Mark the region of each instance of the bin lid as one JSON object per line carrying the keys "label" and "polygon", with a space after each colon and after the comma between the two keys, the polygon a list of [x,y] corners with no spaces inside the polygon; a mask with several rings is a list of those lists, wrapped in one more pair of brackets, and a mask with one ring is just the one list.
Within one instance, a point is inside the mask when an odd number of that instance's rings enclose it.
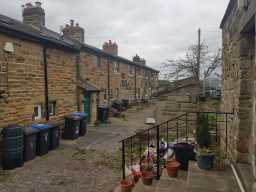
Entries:
{"label": "bin lid", "polygon": [[5,136],[23,135],[21,134],[23,134],[23,127],[22,127],[18,125],[11,125],[9,126],[4,128],[1,133]]}
{"label": "bin lid", "polygon": [[71,115],[77,116],[85,118],[87,117],[87,114],[82,112],[75,112],[71,113]]}
{"label": "bin lid", "polygon": [[193,145],[186,143],[178,143],[174,145],[173,148],[175,150],[186,151],[193,150],[194,149],[194,145]]}
{"label": "bin lid", "polygon": [[81,120],[83,117],[77,115],[71,114],[66,116],[65,115],[65,119],[79,120]]}
{"label": "bin lid", "polygon": [[35,134],[39,132],[39,130],[34,128],[29,127],[25,127],[27,128],[24,128],[24,135],[30,135]]}
{"label": "bin lid", "polygon": [[97,108],[108,109],[109,109],[109,106],[107,105],[102,105]]}
{"label": "bin lid", "polygon": [[31,125],[31,128],[36,129],[47,129],[51,128],[51,125],[45,124],[35,124]]}

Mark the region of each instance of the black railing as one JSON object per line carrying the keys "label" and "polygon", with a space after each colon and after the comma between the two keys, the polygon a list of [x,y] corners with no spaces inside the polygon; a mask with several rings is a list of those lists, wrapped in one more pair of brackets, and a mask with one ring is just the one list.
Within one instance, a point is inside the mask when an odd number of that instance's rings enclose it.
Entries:
{"label": "black railing", "polygon": [[[126,167],[132,170],[135,165],[139,165],[140,169],[145,168],[153,168],[158,179],[160,178],[163,165],[163,152],[160,146],[162,138],[167,144],[167,148],[171,142],[176,143],[182,142],[187,143],[195,143],[195,132],[197,124],[197,118],[199,114],[206,114],[208,118],[208,126],[213,139],[213,145],[218,146],[216,149],[221,145],[225,146],[224,152],[227,157],[228,147],[228,126],[232,126],[233,117],[233,113],[215,112],[187,112],[169,120],[154,126],[122,140],[120,142],[122,145],[122,178],[125,179],[126,177]],[[151,150],[156,150],[153,154]],[[154,157],[155,153],[157,157]],[[152,156],[152,159],[149,158]]]}

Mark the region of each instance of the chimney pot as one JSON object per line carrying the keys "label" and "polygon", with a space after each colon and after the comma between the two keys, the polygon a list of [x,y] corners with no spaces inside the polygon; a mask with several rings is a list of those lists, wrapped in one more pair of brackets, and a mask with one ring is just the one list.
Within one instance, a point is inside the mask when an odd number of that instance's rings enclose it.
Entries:
{"label": "chimney pot", "polygon": [[36,3],[35,1],[35,5],[38,7],[41,7],[42,3],[38,1]]}
{"label": "chimney pot", "polygon": [[79,27],[79,23],[76,23],[76,27]]}
{"label": "chimney pot", "polygon": [[30,2],[26,4],[26,7],[29,8],[33,7],[32,3]]}
{"label": "chimney pot", "polygon": [[74,25],[74,20],[72,18],[70,21],[71,26],[73,27]]}

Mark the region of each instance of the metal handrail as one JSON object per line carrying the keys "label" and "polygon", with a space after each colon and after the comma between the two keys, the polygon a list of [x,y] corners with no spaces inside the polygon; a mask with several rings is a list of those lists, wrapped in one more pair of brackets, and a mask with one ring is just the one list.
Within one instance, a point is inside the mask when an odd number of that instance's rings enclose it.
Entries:
{"label": "metal handrail", "polygon": [[[215,115],[214,124],[208,124],[215,127],[216,137],[216,141],[215,141],[217,145],[220,143],[218,139],[219,133],[218,129],[219,129],[218,123],[225,123],[225,129],[226,156],[228,152],[228,115],[232,115],[235,113],[217,112],[185,112],[185,113],[177,116],[161,123],[139,132],[118,142],[122,144],[122,170],[123,174],[122,175],[124,180],[126,175],[125,171],[126,167],[125,168],[126,162],[126,155],[127,151],[126,146],[126,142],[129,141],[130,153],[130,162],[132,168],[136,156],[133,154],[136,148],[136,139],[139,139],[138,143],[139,147],[139,164],[141,168],[142,162],[142,141],[141,137],[146,135],[147,157],[147,165],[149,169],[149,161],[150,154],[149,150],[150,144],[150,131],[155,130],[156,132],[154,136],[156,136],[155,140],[156,144],[156,150],[157,158],[156,156],[157,176],[158,180],[161,174],[160,171],[161,162],[160,151],[160,129],[164,124],[165,133],[164,133],[167,139],[167,143],[169,143],[169,137],[171,133],[175,134],[175,131],[170,132],[171,128],[174,131],[176,127],[176,142],[179,143],[180,133],[183,134],[187,144],[188,143],[189,127],[189,122],[194,122],[198,121],[189,119],[189,114],[196,114],[196,118],[198,114],[207,114],[207,117],[210,113]],[[224,115],[224,121],[218,118],[219,115]],[[170,125],[171,122],[176,124],[170,127]],[[195,126],[194,124],[191,125]],[[181,119],[184,118],[186,119]]]}

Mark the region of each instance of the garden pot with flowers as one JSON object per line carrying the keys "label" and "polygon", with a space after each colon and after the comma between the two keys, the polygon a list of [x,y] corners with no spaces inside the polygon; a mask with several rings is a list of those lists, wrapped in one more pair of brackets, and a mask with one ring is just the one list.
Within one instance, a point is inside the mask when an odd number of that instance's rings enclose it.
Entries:
{"label": "garden pot with flowers", "polygon": [[134,182],[130,179],[124,179],[126,180],[122,180],[121,183],[121,191],[124,192],[131,192],[133,187],[134,187]]}
{"label": "garden pot with flowers", "polygon": [[211,145],[211,138],[208,125],[208,119],[207,115],[203,114],[198,114],[196,136],[198,147],[194,150],[197,156],[197,163],[200,169],[211,169],[213,166],[215,153],[214,152],[210,147]]}
{"label": "garden pot with flowers", "polygon": [[142,172],[142,180],[144,185],[152,185],[153,181],[153,180],[155,176],[152,170],[150,169],[147,170]]}
{"label": "garden pot with flowers", "polygon": [[131,173],[132,171],[132,175],[134,179],[135,183],[137,183],[141,177],[142,175],[140,168],[140,167],[138,164],[137,166],[133,166]]}
{"label": "garden pot with flowers", "polygon": [[181,166],[181,163],[177,161],[172,159],[173,160],[169,160],[166,162],[166,166],[167,174],[171,177],[177,177],[179,167]]}

